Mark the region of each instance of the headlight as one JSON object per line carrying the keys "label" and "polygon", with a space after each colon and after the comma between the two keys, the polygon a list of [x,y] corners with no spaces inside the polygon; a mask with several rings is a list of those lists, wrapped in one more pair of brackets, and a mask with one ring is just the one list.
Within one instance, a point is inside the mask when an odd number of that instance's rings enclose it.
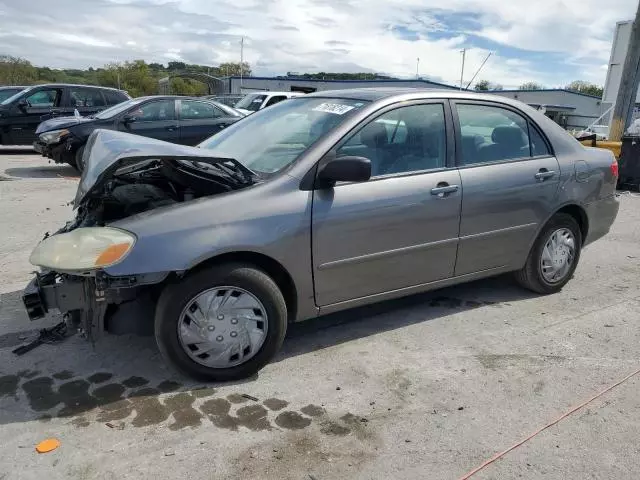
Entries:
{"label": "headlight", "polygon": [[56,270],[90,270],[107,267],[118,263],[125,258],[135,243],[135,236],[128,232],[110,227],[88,227],[86,228],[79,228],[70,232],[54,235],[42,241],[33,251],[29,260],[31,264]]}
{"label": "headlight", "polygon": [[56,130],[43,133],[39,135],[41,141],[47,144],[52,144],[59,143],[65,136],[69,135],[69,131],[66,129],[62,129],[60,130]]}

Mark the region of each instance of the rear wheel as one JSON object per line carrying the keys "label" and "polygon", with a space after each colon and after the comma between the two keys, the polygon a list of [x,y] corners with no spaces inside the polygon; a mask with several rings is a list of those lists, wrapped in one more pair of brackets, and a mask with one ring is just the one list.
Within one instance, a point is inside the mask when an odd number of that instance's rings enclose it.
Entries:
{"label": "rear wheel", "polygon": [[164,290],[157,305],[155,321],[155,336],[162,355],[168,362],[182,372],[197,379],[219,381],[235,380],[253,375],[269,362],[282,345],[287,325],[286,303],[277,285],[268,275],[251,265],[228,264],[193,273],[178,283],[170,285]]}
{"label": "rear wheel", "polygon": [[540,233],[531,250],[524,268],[516,273],[516,279],[524,287],[538,293],[545,294],[555,293],[561,290],[571,278],[577,266],[580,257],[582,240],[580,227],[574,218],[567,214],[560,213],[551,218]]}

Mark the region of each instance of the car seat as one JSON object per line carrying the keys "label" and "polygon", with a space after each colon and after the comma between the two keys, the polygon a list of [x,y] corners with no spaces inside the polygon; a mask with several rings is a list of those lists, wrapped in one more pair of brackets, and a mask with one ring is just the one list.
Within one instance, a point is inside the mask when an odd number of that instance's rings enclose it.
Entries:
{"label": "car seat", "polygon": [[520,158],[529,154],[525,152],[525,146],[528,151],[523,132],[521,128],[514,126],[500,126],[495,128],[492,133],[492,139],[493,143],[485,146],[481,147],[480,152],[481,161],[485,162],[496,161],[513,158]]}

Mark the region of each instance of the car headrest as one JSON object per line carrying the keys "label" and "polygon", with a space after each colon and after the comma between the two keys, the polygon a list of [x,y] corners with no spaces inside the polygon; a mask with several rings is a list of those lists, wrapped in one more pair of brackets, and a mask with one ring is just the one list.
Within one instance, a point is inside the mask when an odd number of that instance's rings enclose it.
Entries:
{"label": "car headrest", "polygon": [[360,133],[360,139],[363,144],[370,148],[378,148],[386,146],[388,143],[387,129],[381,123],[373,122],[363,128]]}
{"label": "car headrest", "polygon": [[523,137],[522,131],[520,128],[511,126],[499,126],[493,129],[492,136],[492,140],[494,143],[516,147],[522,147],[525,143]]}

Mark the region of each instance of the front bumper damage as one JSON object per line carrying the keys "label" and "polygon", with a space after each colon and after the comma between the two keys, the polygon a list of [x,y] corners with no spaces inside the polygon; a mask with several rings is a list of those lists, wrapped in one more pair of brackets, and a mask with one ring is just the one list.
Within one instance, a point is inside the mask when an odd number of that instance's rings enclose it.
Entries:
{"label": "front bumper damage", "polygon": [[40,140],[36,140],[33,144],[33,149],[44,157],[52,159],[57,163],[69,163],[75,159],[75,152],[78,147],[75,143],[72,138],[67,138],[67,139],[55,144],[49,144],[45,143]]}
{"label": "front bumper damage", "polygon": [[155,302],[161,286],[168,274],[160,273],[122,277],[112,277],[100,271],[93,276],[82,276],[65,274],[52,271],[37,272],[23,292],[22,299],[29,318],[33,321],[45,317],[49,311],[56,310],[66,315],[67,321],[91,341],[96,340],[106,331],[117,334],[126,333],[148,333],[155,311]]}

